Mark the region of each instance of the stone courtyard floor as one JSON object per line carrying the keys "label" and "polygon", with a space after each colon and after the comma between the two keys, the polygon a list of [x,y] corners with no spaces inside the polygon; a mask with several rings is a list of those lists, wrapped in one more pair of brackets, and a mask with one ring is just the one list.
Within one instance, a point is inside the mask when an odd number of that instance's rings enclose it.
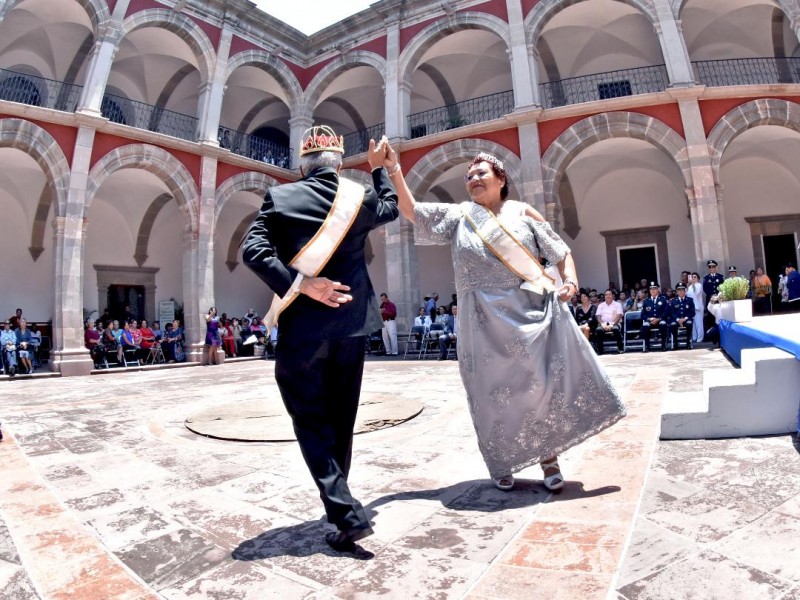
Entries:
{"label": "stone courtyard floor", "polygon": [[564,454],[560,463],[568,481],[563,494],[551,496],[542,485],[538,467],[524,471],[510,494],[492,487],[480,456],[455,361],[367,359],[363,392],[422,403],[422,413],[403,424],[356,435],[350,483],[375,522],[376,535],[361,542],[377,556],[362,562],[331,552],[323,541],[326,525],[319,500],[295,442],[229,442],[197,436],[184,427],[186,416],[226,404],[277,398],[272,362],[255,361],[200,367],[0,382],[0,418],[6,438],[0,445],[0,598],[13,600],[74,598],[80,600],[165,598],[254,599],[351,599],[548,598],[800,600],[800,445],[792,435],[724,440],[657,441],[660,405],[669,394],[701,389],[704,370],[733,368],[720,351],[700,350],[603,356],[602,360],[628,406],[629,416],[617,425]]}

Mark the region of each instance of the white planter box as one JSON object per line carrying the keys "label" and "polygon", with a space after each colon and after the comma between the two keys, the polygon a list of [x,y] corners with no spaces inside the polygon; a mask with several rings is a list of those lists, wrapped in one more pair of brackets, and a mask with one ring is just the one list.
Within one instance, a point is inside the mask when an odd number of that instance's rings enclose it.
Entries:
{"label": "white planter box", "polygon": [[734,322],[746,322],[752,320],[752,301],[748,299],[741,300],[727,301],[721,303],[721,317],[722,319]]}

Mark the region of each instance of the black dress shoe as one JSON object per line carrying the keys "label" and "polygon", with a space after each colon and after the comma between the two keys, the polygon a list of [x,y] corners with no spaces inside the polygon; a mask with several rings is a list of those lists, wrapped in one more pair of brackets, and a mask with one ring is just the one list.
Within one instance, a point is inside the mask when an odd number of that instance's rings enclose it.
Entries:
{"label": "black dress shoe", "polygon": [[343,532],[338,531],[336,532],[330,532],[326,534],[325,539],[326,543],[333,549],[339,552],[352,554],[355,559],[362,560],[371,560],[375,555],[371,552],[356,544],[354,539]]}

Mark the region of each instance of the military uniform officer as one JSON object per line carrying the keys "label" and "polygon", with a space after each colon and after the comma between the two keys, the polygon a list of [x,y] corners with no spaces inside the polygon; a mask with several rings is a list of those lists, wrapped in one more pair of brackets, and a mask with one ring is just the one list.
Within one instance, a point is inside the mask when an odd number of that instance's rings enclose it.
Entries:
{"label": "military uniform officer", "polygon": [[657,282],[651,281],[649,285],[649,297],[644,300],[641,314],[643,322],[641,328],[641,334],[644,338],[645,342],[645,351],[649,351],[650,346],[651,328],[657,327],[661,338],[662,350],[666,351],[666,344],[669,327],[670,309],[669,302],[665,296],[660,293],[660,288]]}
{"label": "military uniform officer", "polygon": [[676,287],[677,297],[672,300],[670,306],[670,321],[669,323],[670,331],[673,341],[673,349],[678,349],[678,331],[682,328],[686,328],[687,342],[686,349],[692,349],[692,343],[693,320],[695,316],[695,305],[692,298],[686,296],[686,286],[680,283]]}
{"label": "military uniform officer", "polygon": [[718,293],[718,287],[725,279],[723,275],[717,272],[717,262],[713,260],[708,260],[707,265],[709,272],[704,277],[702,282],[703,290],[705,297],[709,299]]}

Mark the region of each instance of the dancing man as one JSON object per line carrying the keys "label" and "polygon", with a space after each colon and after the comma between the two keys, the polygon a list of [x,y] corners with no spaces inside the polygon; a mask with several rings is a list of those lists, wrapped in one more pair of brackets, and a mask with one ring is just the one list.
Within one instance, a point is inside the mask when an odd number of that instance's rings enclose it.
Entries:
{"label": "dancing man", "polygon": [[374,188],[339,177],[345,142],[327,126],[316,126],[304,133],[300,154],[301,180],[269,189],[243,244],[243,260],[276,294],[266,320],[268,331],[281,315],[275,369],[276,379],[303,455],[320,494],[329,522],[337,526],[337,531],[326,534],[326,542],[337,551],[351,553],[357,558],[372,558],[372,554],[354,543],[374,533],[362,504],[352,496],[347,481],[350,465],[353,434],[361,387],[366,337],[383,325],[365,260],[365,245],[369,231],[398,218],[397,195],[383,167],[384,151],[371,140],[368,155]]}

